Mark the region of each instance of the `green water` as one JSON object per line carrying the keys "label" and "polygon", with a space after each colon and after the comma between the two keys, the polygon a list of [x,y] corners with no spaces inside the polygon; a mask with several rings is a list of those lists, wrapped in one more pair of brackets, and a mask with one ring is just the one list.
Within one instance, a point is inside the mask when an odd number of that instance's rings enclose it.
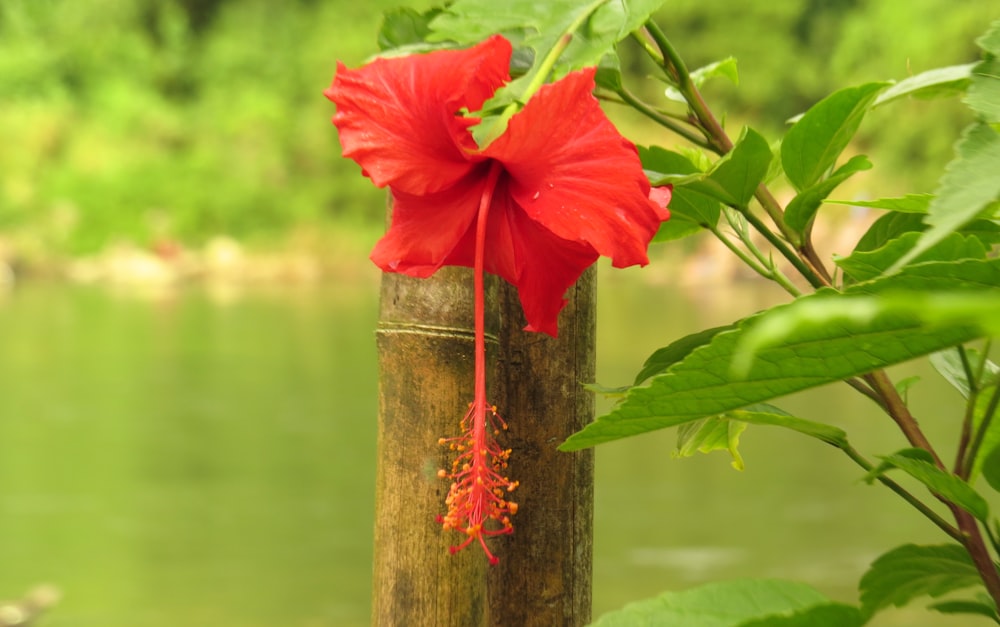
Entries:
{"label": "green water", "polygon": [[[56,585],[64,597],[42,623],[42,627],[164,627],[347,626],[368,624],[376,397],[374,341],[377,275],[348,284],[312,287],[138,291],[26,284],[0,297],[0,598],[18,596],[40,582]],[[803,579],[839,600],[853,601],[855,581],[878,552],[905,542],[939,542],[943,538],[881,489],[858,483],[860,472],[833,449],[763,427],[743,435],[747,471],[736,473],[721,454],[685,460],[671,459],[671,434],[634,438],[599,448],[595,526],[595,615],[660,591],[731,577],[760,576]],[[602,383],[626,383],[647,353],[645,334],[662,344],[702,326],[722,323],[766,305],[777,295],[755,284],[691,291],[645,285],[634,272],[601,277],[599,368]],[[821,394],[792,398],[783,405],[807,418],[828,420],[848,429],[860,449],[884,454],[904,445],[863,400],[836,387]],[[913,400],[951,411],[952,393],[926,372]],[[950,623],[919,613],[893,612],[880,617],[873,625],[973,625],[973,618]],[[942,412],[939,423],[956,419]]]}

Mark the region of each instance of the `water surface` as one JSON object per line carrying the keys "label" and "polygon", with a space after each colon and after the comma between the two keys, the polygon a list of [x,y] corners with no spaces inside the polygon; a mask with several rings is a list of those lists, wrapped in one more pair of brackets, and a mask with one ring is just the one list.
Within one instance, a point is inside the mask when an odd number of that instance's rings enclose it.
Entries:
{"label": "water surface", "polygon": [[[302,626],[367,625],[369,616],[376,398],[374,335],[377,277],[329,286],[242,289],[201,287],[147,291],[27,283],[0,298],[0,587],[0,598],[18,596],[39,582],[56,585],[64,596],[42,627]],[[673,460],[671,432],[627,439],[598,448],[594,592],[595,616],[638,598],[718,579],[755,576],[802,579],[837,599],[856,601],[855,581],[878,553],[905,542],[942,542],[940,534],[882,489],[859,483],[860,470],[832,448],[774,428],[756,428],[742,436],[747,468],[737,473],[723,454]],[[781,297],[758,283],[688,290],[648,285],[633,271],[602,276],[599,312],[599,380],[608,384],[626,383],[654,344],[661,345],[699,328],[729,322]],[[780,403],[805,418],[828,421],[848,430],[860,450],[885,454],[905,445],[862,397],[835,387]],[[924,368],[924,380],[910,395],[916,407],[932,402],[925,426],[932,434],[950,432],[956,396]],[[971,625],[974,618],[948,623],[932,615],[900,611],[880,616],[872,625]]]}

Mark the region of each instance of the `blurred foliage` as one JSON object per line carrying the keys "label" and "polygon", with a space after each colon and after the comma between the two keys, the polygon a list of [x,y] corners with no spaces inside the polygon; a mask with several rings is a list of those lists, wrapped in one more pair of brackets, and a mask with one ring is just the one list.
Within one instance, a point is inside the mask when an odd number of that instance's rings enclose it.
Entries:
{"label": "blurred foliage", "polygon": [[[899,80],[929,69],[978,60],[980,52],[974,41],[997,16],[996,8],[977,0],[814,0],[754,3],[735,9],[720,0],[672,0],[658,16],[660,25],[692,69],[733,55],[738,60],[740,81],[737,88],[725,81],[710,82],[704,90],[712,108],[772,132],[838,88],[874,81]],[[953,157],[952,143],[971,118],[967,108],[955,100],[901,102],[873,112],[855,139],[859,150],[872,156],[879,195],[888,195],[910,191],[932,191],[945,163]],[[738,134],[739,126],[733,123],[730,134]]]}
{"label": "blurred foliage", "polygon": [[270,2],[266,0],[100,0],[84,3],[67,0],[6,0],[0,7],[0,132],[5,148],[0,155],[0,227],[6,232],[28,231],[38,247],[72,253],[91,252],[120,237],[151,245],[162,239],[196,243],[218,232],[244,238],[283,232],[294,225],[379,215],[367,185],[353,165],[341,160],[330,118],[334,109],[321,94],[332,78],[338,57],[357,64],[373,50],[380,3]]}
{"label": "blurred foliage", "polygon": [[[352,163],[340,158],[335,131],[328,121],[334,109],[320,93],[330,82],[338,59],[355,66],[373,53],[380,12],[398,1],[292,0],[280,4],[266,0],[3,0],[0,13],[0,238],[16,240],[21,250],[77,254],[99,250],[117,238],[148,245],[175,241],[196,245],[218,233],[245,239],[273,239],[293,228],[377,224],[382,218],[380,198]],[[932,67],[974,60],[973,38],[989,20],[978,0],[800,0],[744,5],[737,11],[721,0],[673,0],[666,5],[657,18],[693,67],[734,54],[740,61],[741,86],[709,85],[709,97],[721,101],[730,113],[773,129],[836,87],[867,80],[902,77]],[[950,157],[950,142],[965,120],[945,103],[918,103],[892,112],[893,127],[909,131],[879,134],[877,122],[863,141],[882,141],[902,180],[923,173],[920,162],[937,169]],[[635,55],[631,69],[639,78],[647,73]]]}

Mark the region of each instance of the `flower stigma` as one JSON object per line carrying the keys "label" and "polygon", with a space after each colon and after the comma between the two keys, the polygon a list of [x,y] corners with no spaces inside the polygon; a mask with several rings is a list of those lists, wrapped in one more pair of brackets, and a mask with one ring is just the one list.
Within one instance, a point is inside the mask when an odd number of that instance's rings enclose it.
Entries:
{"label": "flower stigma", "polygon": [[478,540],[490,563],[494,565],[500,561],[488,548],[484,538],[491,536],[513,533],[511,517],[517,513],[518,503],[507,499],[507,495],[520,485],[505,475],[511,450],[500,447],[494,437],[507,428],[507,424],[498,413],[495,405],[471,403],[460,424],[462,435],[454,438],[442,438],[439,442],[458,454],[452,462],[451,471],[439,470],[438,476],[452,481],[446,500],[447,513],[437,519],[444,529],[458,531],[466,536],[462,543],[449,547],[452,555]]}

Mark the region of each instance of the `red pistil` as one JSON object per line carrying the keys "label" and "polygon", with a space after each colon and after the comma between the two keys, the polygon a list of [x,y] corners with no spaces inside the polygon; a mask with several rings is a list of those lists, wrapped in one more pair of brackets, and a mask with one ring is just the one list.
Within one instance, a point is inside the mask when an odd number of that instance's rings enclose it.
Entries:
{"label": "red pistil", "polygon": [[[453,554],[471,544],[474,539],[478,540],[492,565],[500,561],[487,547],[484,537],[513,533],[513,527],[510,519],[517,511],[517,503],[505,499],[506,495],[518,486],[518,482],[512,481],[504,475],[511,449],[500,449],[493,436],[506,429],[507,425],[497,413],[495,406],[485,406],[472,403],[461,422],[462,436],[439,440],[439,444],[448,444],[450,450],[458,452],[450,473],[440,469],[439,476],[453,480],[446,498],[448,512],[437,518],[445,530],[456,530],[467,535],[463,542],[449,548]],[[486,528],[490,519],[500,524],[492,528]]]}
{"label": "red pistil", "polygon": [[[446,502],[448,509],[446,515],[437,517],[445,530],[452,529],[468,535],[464,541],[450,549],[453,554],[467,546],[477,538],[492,565],[498,563],[498,558],[491,553],[485,542],[485,536],[508,534],[514,531],[509,517],[517,512],[517,503],[506,500],[505,495],[517,488],[518,482],[512,481],[504,475],[511,449],[501,449],[494,437],[507,428],[507,423],[498,415],[496,407],[487,401],[486,390],[484,263],[485,255],[486,223],[491,202],[502,168],[498,162],[493,162],[489,171],[477,214],[474,264],[475,371],[474,401],[460,423],[461,436],[454,438],[442,438],[439,443],[449,445],[449,449],[458,453],[452,465],[451,473],[441,469],[438,476],[452,480]],[[485,528],[490,519],[499,523],[499,527]]]}

